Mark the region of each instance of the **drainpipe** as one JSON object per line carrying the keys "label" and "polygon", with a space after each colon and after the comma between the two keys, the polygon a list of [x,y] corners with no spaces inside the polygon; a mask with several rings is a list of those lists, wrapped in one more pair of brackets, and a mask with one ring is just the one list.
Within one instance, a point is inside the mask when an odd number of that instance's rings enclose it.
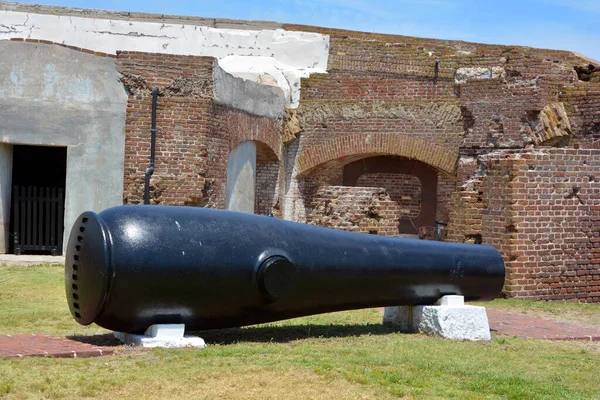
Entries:
{"label": "drainpipe", "polygon": [[150,179],[154,172],[155,166],[155,152],[156,130],[156,114],[157,100],[159,88],[155,86],[152,91],[152,105],[151,138],[151,146],[150,163],[149,167],[145,170],[145,189],[144,204],[149,204],[150,198]]}

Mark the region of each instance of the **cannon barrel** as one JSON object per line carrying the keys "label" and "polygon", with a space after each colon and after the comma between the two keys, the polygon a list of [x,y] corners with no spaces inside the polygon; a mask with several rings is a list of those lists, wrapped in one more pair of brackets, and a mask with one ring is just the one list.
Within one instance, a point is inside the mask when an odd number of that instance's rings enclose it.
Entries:
{"label": "cannon barrel", "polygon": [[71,233],[66,254],[65,283],[68,302],[73,317],[83,325],[94,323],[111,330],[133,333],[143,332],[154,323],[184,323],[189,331],[241,326],[334,311],[396,305],[430,305],[445,295],[462,295],[469,301],[494,299],[502,290],[505,276],[504,263],[498,251],[487,245],[473,245],[406,239],[348,232],[237,212],[189,207],[147,206],[118,206],[99,213],[85,212],[77,220]]}

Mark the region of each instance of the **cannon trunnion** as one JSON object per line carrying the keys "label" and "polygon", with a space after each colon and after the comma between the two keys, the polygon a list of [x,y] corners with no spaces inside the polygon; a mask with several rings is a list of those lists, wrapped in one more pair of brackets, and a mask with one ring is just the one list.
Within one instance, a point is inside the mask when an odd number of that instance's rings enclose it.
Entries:
{"label": "cannon trunnion", "polygon": [[156,206],[118,206],[99,213],[85,212],[78,218],[70,237],[66,255],[65,280],[67,298],[72,316],[83,325],[94,323],[111,330],[133,333],[143,332],[152,324],[185,324],[188,330],[214,329],[247,325],[334,311],[395,305],[430,305],[445,295],[462,295],[469,301],[494,299],[503,287],[505,275],[504,263],[498,251],[489,246],[414,240],[346,232],[249,214],[203,208]]}

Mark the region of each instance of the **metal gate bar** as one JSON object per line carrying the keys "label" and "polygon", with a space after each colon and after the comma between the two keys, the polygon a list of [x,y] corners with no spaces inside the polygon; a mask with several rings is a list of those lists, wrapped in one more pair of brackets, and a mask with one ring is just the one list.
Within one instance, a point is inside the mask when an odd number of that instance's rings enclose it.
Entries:
{"label": "metal gate bar", "polygon": [[16,185],[13,189],[13,226],[14,254],[19,254],[29,251],[37,251],[48,252],[54,256],[62,253],[64,223],[63,219],[64,207],[64,188],[24,186]]}

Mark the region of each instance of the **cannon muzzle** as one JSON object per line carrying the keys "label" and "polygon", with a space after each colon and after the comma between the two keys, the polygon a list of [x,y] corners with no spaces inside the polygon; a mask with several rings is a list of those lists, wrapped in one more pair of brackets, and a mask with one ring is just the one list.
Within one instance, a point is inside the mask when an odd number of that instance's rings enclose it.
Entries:
{"label": "cannon muzzle", "polygon": [[82,325],[94,323],[111,330],[133,333],[143,332],[152,324],[184,323],[188,330],[214,329],[247,325],[334,311],[396,305],[430,305],[445,295],[463,295],[467,301],[495,299],[502,289],[505,276],[504,262],[494,247],[396,238],[347,232],[249,214],[203,208],[156,206],[118,206],[99,213],[85,212],[76,220],[68,244],[65,269],[66,292],[71,314]]}

